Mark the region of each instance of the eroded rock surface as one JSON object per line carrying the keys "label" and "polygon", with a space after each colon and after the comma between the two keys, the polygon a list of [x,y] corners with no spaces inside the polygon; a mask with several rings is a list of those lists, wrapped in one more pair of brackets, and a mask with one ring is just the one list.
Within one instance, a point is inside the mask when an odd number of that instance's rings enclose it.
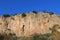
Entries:
{"label": "eroded rock surface", "polygon": [[41,12],[37,14],[31,13],[25,13],[27,14],[23,17],[22,18],[22,14],[17,15],[9,17],[4,18],[6,17],[0,17],[0,33],[5,32],[10,33],[14,33],[18,36],[28,36],[33,34],[36,33],[40,34],[41,32],[41,34],[50,33],[49,27],[50,29],[53,25],[57,24],[60,25],[60,19],[57,15],[53,14],[51,15],[48,13],[43,13]]}

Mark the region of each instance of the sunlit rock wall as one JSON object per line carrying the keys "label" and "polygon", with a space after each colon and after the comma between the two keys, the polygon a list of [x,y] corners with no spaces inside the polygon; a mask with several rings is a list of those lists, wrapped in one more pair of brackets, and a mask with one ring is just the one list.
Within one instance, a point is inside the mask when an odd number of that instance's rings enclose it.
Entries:
{"label": "sunlit rock wall", "polygon": [[50,29],[53,25],[57,24],[60,25],[60,18],[54,14],[52,15],[51,15],[48,13],[43,13],[41,12],[37,14],[33,13],[26,13],[26,16],[24,17],[22,17],[22,14],[17,15],[5,18],[4,17],[0,17],[0,34],[1,32],[14,33],[18,36],[27,36],[31,35],[35,33],[41,34],[50,33],[49,27]]}

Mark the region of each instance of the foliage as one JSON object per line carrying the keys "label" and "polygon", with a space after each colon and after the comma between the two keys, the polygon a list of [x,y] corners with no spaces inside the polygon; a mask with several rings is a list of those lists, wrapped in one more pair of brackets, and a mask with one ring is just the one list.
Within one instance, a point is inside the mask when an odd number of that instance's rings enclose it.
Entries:
{"label": "foliage", "polygon": [[38,13],[35,11],[31,11],[36,14]]}
{"label": "foliage", "polygon": [[60,40],[60,32],[59,32],[56,30],[60,28],[60,26],[56,24],[51,28],[49,29],[53,32],[44,34],[40,34],[34,33],[36,34],[31,35],[31,37],[24,37],[26,36],[22,37],[17,37],[14,33],[4,34],[6,33],[0,34],[0,40],[7,40],[5,39],[12,40]]}
{"label": "foliage", "polygon": [[60,29],[60,26],[56,24],[51,28],[50,29],[52,32],[49,34],[43,34],[37,35],[39,34],[34,34],[33,39],[34,40],[60,40],[59,36],[60,38],[60,32],[57,31],[57,29]]}
{"label": "foliage", "polygon": [[4,36],[0,34],[0,40],[4,40]]}
{"label": "foliage", "polygon": [[55,25],[54,24],[52,28],[49,28],[52,32],[53,33],[57,31],[58,28],[59,30],[60,26],[56,24]]}
{"label": "foliage", "polygon": [[33,40],[47,40],[48,38],[51,34],[39,34],[41,35],[37,34],[34,34],[33,36],[32,34]]}
{"label": "foliage", "polygon": [[49,36],[50,37],[46,40],[54,40],[54,38],[55,40],[54,35],[53,35]]}
{"label": "foliage", "polygon": [[45,13],[49,13],[51,15],[55,14],[53,13],[55,12],[48,12],[44,10],[43,12]]}
{"label": "foliage", "polygon": [[1,34],[0,35],[0,40],[17,40],[17,36],[14,34],[9,33],[11,34],[9,34],[3,33]]}
{"label": "foliage", "polygon": [[38,34],[34,34],[33,36],[33,40],[39,40],[40,39]]}
{"label": "foliage", "polygon": [[59,39],[58,35],[60,35],[60,32],[56,30],[59,29],[60,29],[60,26],[56,24],[51,28],[49,29],[52,31],[52,35],[47,39],[50,40],[58,40]]}
{"label": "foliage", "polygon": [[24,12],[22,15],[23,18],[27,16],[26,15]]}
{"label": "foliage", "polygon": [[8,14],[4,14],[3,17],[10,17],[10,15]]}
{"label": "foliage", "polygon": [[9,35],[10,35],[12,40],[17,40],[17,36],[13,33],[14,34],[10,33]]}
{"label": "foliage", "polygon": [[51,15],[55,14],[53,12],[49,12],[50,16]]}

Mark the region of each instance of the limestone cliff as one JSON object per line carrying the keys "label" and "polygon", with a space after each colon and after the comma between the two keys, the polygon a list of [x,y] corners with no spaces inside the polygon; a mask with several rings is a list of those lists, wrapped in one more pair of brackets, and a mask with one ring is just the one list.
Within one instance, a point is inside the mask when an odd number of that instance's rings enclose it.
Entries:
{"label": "limestone cliff", "polygon": [[6,17],[1,16],[3,17],[0,17],[0,33],[5,33],[3,32],[10,33],[14,33],[18,36],[28,36],[33,34],[36,33],[40,34],[41,32],[41,34],[50,33],[49,27],[50,29],[53,25],[57,24],[60,25],[60,19],[57,15],[53,14],[51,15],[48,13],[39,12],[38,14],[33,13],[31,12],[32,13],[27,13],[25,14],[27,15],[23,14],[24,15],[20,14],[14,16]]}

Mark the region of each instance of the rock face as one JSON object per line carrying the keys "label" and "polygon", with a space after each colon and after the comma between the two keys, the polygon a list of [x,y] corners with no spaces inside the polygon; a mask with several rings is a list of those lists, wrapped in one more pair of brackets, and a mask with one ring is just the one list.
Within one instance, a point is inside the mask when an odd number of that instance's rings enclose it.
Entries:
{"label": "rock face", "polygon": [[24,13],[23,15],[21,14],[9,17],[0,17],[0,33],[6,32],[7,33],[14,33],[18,36],[27,36],[31,35],[35,33],[41,34],[50,33],[49,27],[50,29],[53,25],[57,24],[60,25],[60,18],[58,16],[54,14],[50,15],[49,13],[43,13],[41,12],[37,14],[33,13],[26,13],[26,16]]}

